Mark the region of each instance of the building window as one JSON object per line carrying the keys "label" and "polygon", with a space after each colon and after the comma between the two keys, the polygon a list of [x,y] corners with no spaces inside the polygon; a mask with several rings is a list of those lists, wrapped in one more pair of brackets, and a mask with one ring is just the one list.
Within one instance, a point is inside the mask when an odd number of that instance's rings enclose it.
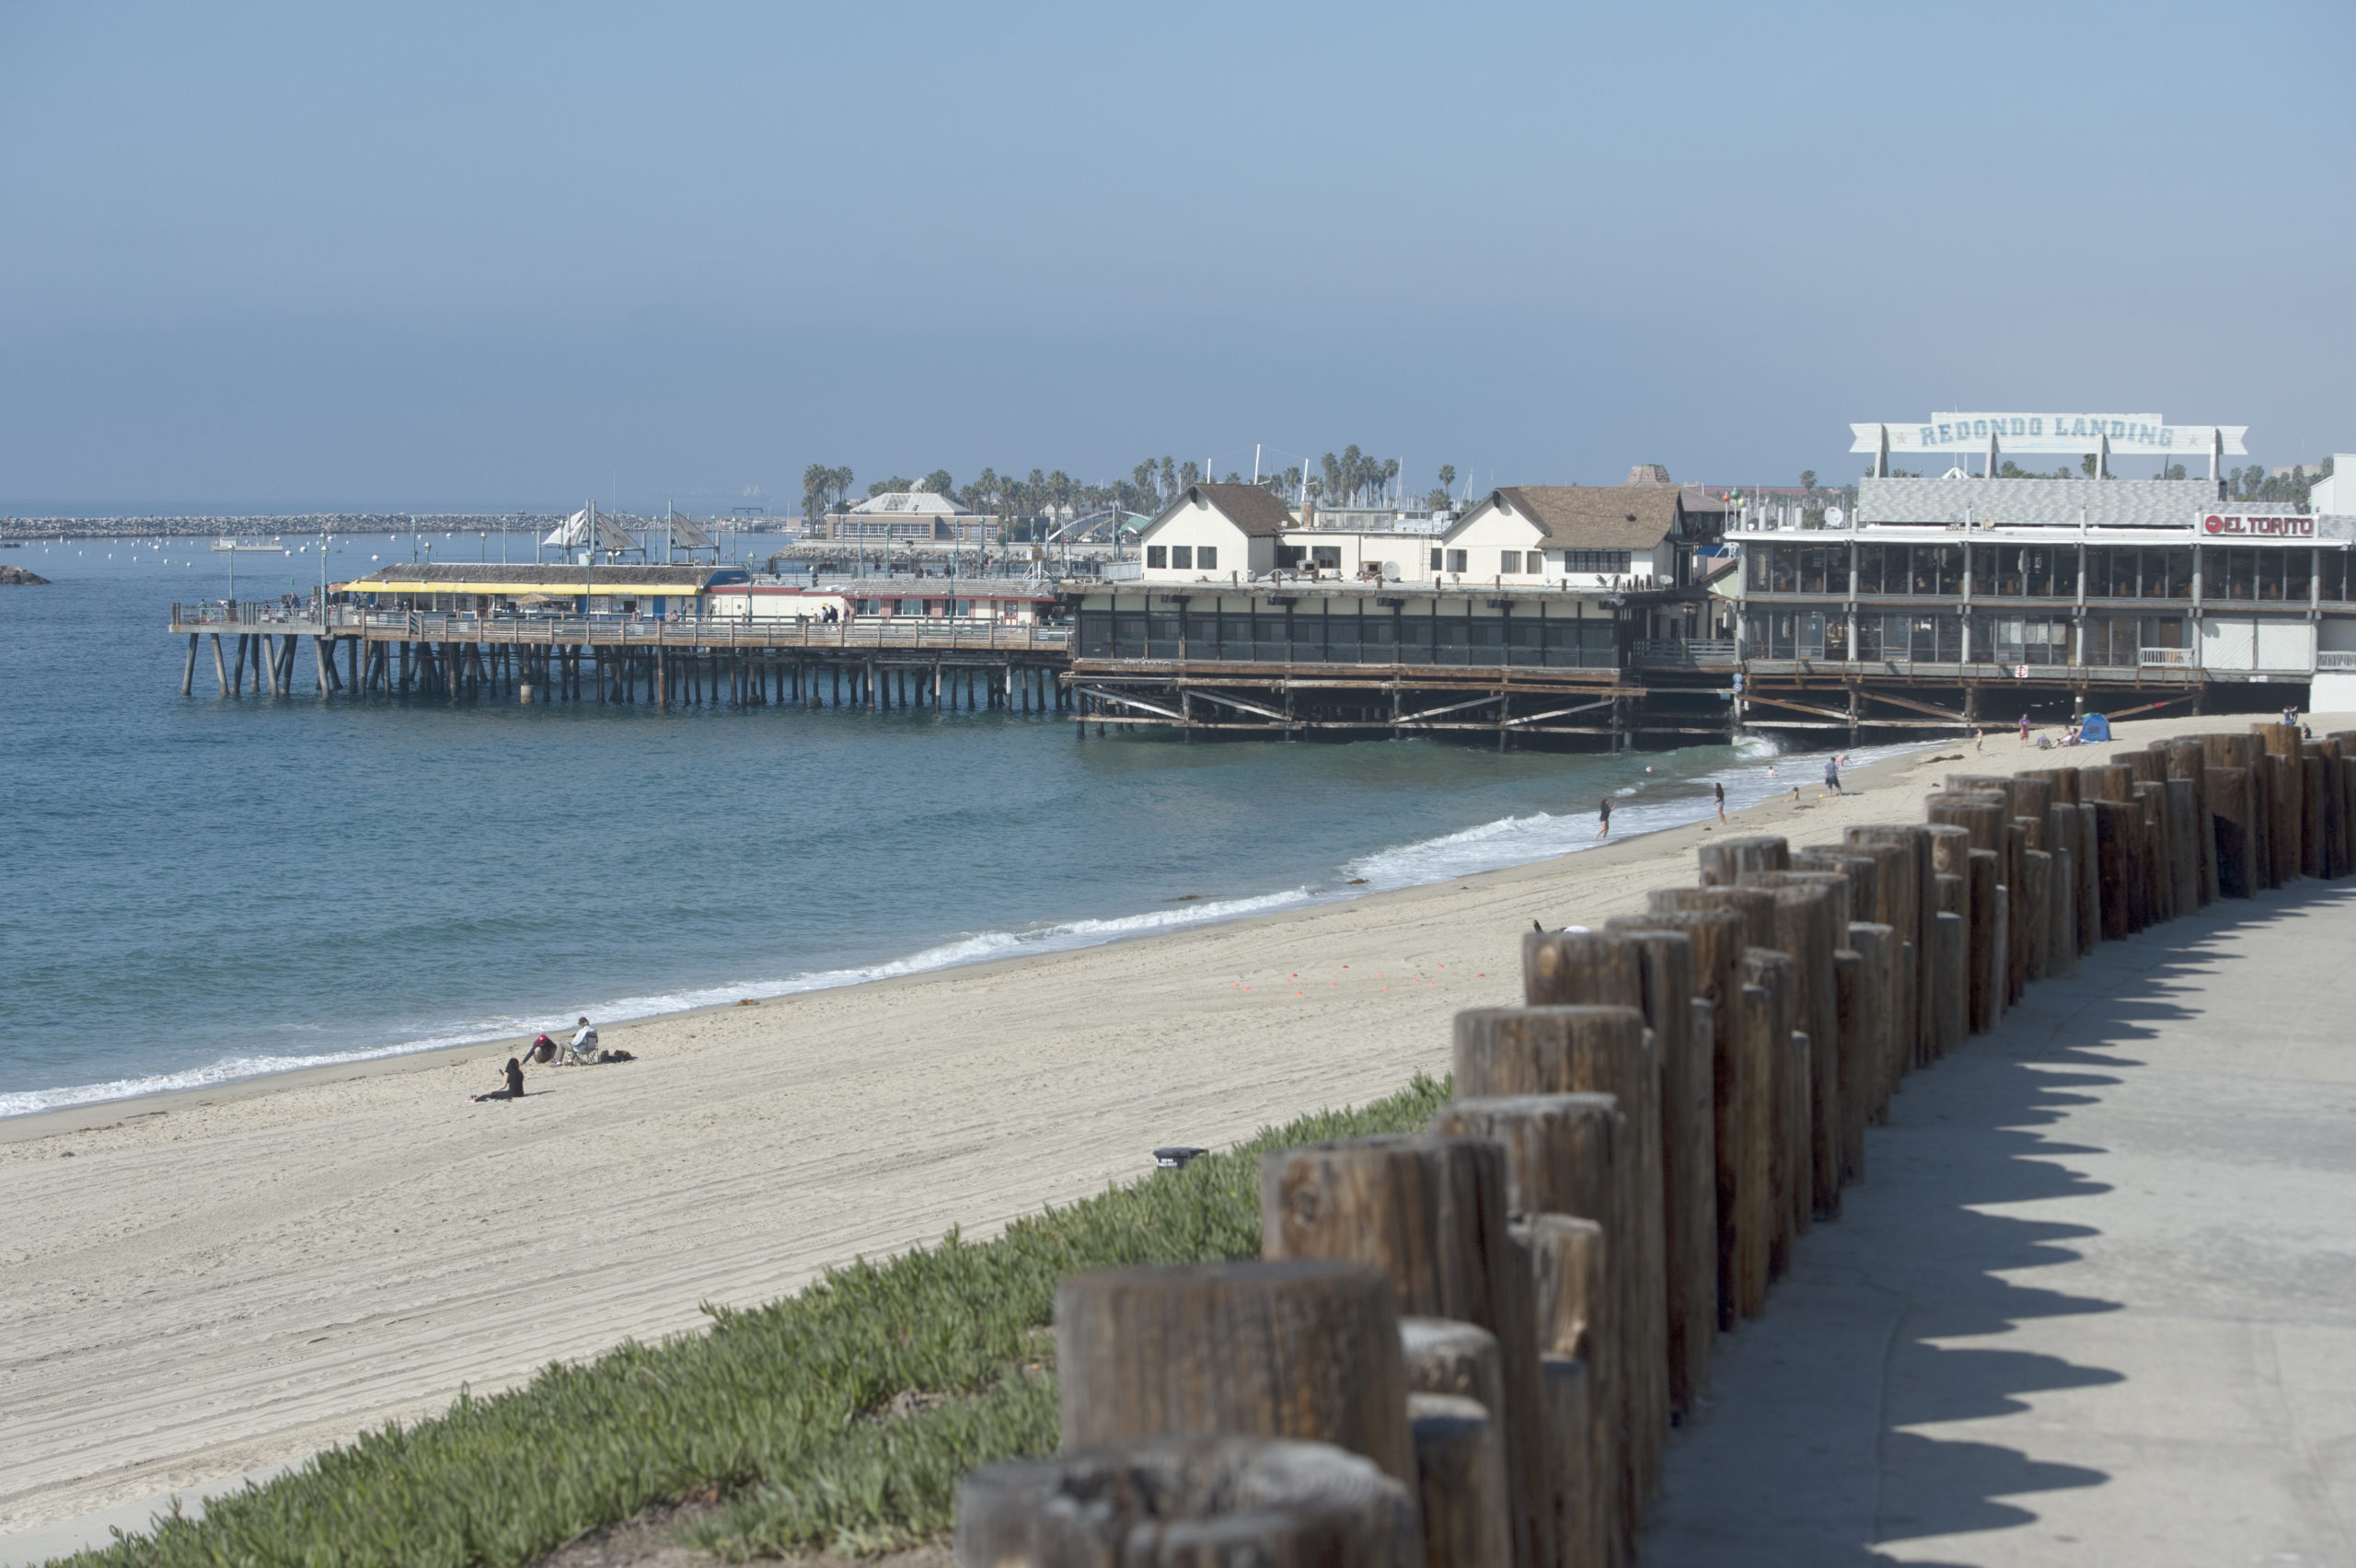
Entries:
{"label": "building window", "polygon": [[1565,571],[1609,575],[1627,574],[1633,555],[1629,550],[1565,550],[1564,555],[1564,568]]}
{"label": "building window", "polygon": [[1193,550],[1191,547],[1178,546],[1170,548],[1171,563],[1172,570],[1193,570]]}
{"label": "building window", "polygon": [[1466,549],[1448,549],[1446,553],[1447,565],[1446,570],[1451,573],[1462,573],[1467,570],[1468,559]]}
{"label": "building window", "polygon": [[1166,547],[1157,546],[1148,546],[1146,549],[1146,564],[1149,569],[1155,570],[1166,569],[1168,565],[1168,552]]}
{"label": "building window", "polygon": [[1311,548],[1311,563],[1319,570],[1339,570],[1341,562],[1341,549],[1339,546],[1319,545]]}
{"label": "building window", "polygon": [[1217,547],[1196,547],[1196,564],[1198,570],[1217,570]]}
{"label": "building window", "polygon": [[1443,552],[1441,548],[1436,547],[1430,550],[1430,568],[1436,571],[1442,570],[1443,564]]}

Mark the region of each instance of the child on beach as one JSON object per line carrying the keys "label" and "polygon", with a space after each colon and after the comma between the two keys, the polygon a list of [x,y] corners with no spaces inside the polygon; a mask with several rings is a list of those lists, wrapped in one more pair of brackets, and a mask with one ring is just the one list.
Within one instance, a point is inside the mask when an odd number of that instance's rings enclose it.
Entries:
{"label": "child on beach", "polygon": [[1600,804],[1600,825],[1593,841],[1602,841],[1608,836],[1611,803],[1611,800],[1608,796],[1601,799]]}
{"label": "child on beach", "polygon": [[477,1102],[521,1099],[525,1094],[523,1071],[518,1058],[510,1057],[504,1068],[504,1087],[499,1090],[472,1096],[472,1100]]}
{"label": "child on beach", "polygon": [[1726,820],[1725,813],[1725,793],[1722,781],[1714,781],[1714,793],[1715,811],[1718,823],[1723,825]]}

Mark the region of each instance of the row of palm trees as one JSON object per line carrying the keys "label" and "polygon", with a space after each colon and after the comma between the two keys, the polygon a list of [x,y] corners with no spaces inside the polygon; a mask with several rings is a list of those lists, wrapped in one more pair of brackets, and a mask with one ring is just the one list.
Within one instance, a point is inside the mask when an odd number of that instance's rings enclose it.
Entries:
{"label": "row of palm trees", "polygon": [[[1080,482],[1060,468],[1049,473],[1034,467],[1023,478],[986,467],[977,478],[960,488],[943,468],[914,480],[897,475],[869,483],[867,496],[910,490],[950,495],[969,512],[994,514],[1012,524],[1042,522],[1067,511],[1076,515],[1114,508],[1144,516],[1154,513],[1190,486],[1212,478],[1201,464],[1167,455],[1139,461],[1126,477],[1105,483]],[[1261,476],[1260,484],[1288,501],[1306,496],[1331,504],[1365,505],[1392,499],[1406,502],[1398,459],[1372,457],[1352,444],[1340,454],[1325,453],[1316,473],[1296,467]],[[815,516],[849,508],[855,480],[851,468],[813,463],[803,472],[803,515]],[[1434,507],[1447,504],[1457,471],[1445,464],[1437,471],[1440,485],[1424,500]],[[1222,482],[1247,483],[1242,475],[1230,470]]]}

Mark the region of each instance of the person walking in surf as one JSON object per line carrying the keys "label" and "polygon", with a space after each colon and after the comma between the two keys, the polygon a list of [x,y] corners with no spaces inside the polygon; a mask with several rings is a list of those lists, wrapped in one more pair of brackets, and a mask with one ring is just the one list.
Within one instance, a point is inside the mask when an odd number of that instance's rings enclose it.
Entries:
{"label": "person walking in surf", "polygon": [[1726,821],[1725,807],[1725,793],[1722,781],[1714,781],[1714,794],[1716,817],[1719,824],[1724,824]]}
{"label": "person walking in surf", "polygon": [[1609,796],[1601,798],[1600,804],[1599,818],[1600,825],[1593,841],[1600,841],[1608,837],[1611,803]]}

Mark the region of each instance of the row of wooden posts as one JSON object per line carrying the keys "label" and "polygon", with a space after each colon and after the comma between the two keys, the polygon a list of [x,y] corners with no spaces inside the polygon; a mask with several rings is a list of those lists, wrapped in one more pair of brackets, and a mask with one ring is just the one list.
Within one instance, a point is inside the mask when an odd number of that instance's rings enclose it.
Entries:
{"label": "row of wooden posts", "polygon": [[[341,639],[312,636],[319,694],[418,695],[449,699],[512,697],[526,702],[563,699],[670,706],[925,708],[1060,712],[1071,698],[1046,663],[891,661],[789,650]],[[249,667],[256,693],[292,695],[299,635],[234,633],[235,660],[224,661],[221,633],[212,633],[214,663],[222,695],[240,694]],[[201,634],[191,633],[183,672],[182,696],[192,694]]]}
{"label": "row of wooden posts", "polygon": [[1524,938],[1524,1007],[1465,1011],[1455,1020],[1453,1099],[1425,1135],[1364,1137],[1269,1153],[1260,1166],[1262,1262],[1108,1270],[1066,1277],[1055,1300],[1062,1452],[972,1471],[959,1493],[956,1552],[964,1568],[1344,1563],[1403,1568],[1610,1568],[1633,1562],[1670,1431],[1708,1388],[1715,1339],[1758,1314],[1813,1223],[1833,1219],[1901,1080],[1992,1025],[2031,980],[2073,973],[2084,952],[2222,897],[2356,869],[2356,732],[2312,743],[2285,724],[2171,740],[2092,765],[1997,777],[1950,775],[1920,824],[1850,827],[1842,843],[1794,849],[1782,836],[1734,836],[1702,847],[1699,886],[1653,892],[1647,913]]}

